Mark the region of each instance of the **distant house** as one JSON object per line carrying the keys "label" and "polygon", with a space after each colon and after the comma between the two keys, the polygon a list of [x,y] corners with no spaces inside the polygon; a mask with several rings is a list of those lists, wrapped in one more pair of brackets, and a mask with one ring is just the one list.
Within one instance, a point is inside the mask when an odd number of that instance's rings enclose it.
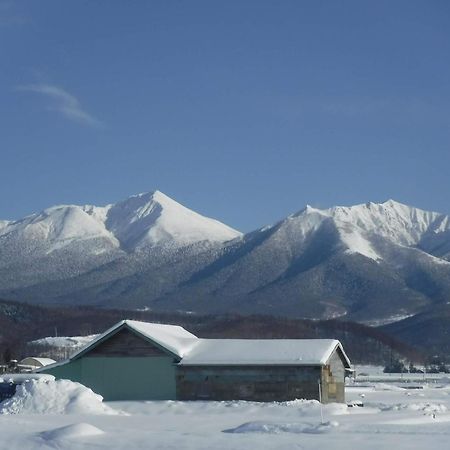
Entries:
{"label": "distant house", "polygon": [[118,323],[66,360],[37,370],[37,372],[51,374],[58,378],[66,378],[88,386],[108,400],[158,400],[167,399],[190,400],[231,400],[238,399],[260,401],[282,401],[300,398],[320,400],[326,402],[345,402],[344,382],[345,372],[352,366],[339,341],[330,339],[278,339],[274,340],[234,339],[201,339],[178,326],[124,320]]}

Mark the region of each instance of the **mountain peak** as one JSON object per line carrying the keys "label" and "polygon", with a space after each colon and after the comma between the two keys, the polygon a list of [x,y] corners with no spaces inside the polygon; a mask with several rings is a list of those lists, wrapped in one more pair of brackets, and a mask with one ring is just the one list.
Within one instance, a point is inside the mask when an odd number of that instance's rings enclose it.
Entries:
{"label": "mountain peak", "polygon": [[382,205],[393,206],[401,205],[402,206],[408,206],[406,205],[401,203],[396,201],[396,200],[390,198],[385,201],[381,203]]}
{"label": "mountain peak", "polygon": [[51,250],[82,240],[99,239],[107,240],[109,245],[130,251],[143,247],[182,247],[204,241],[215,243],[224,242],[239,237],[241,233],[216,220],[205,217],[183,206],[160,191],[157,190],[134,195],[122,201],[105,206],[83,205],[57,205],[46,209],[39,213],[33,214],[15,222],[0,221],[0,236],[5,234],[21,236],[19,240],[30,239],[34,242],[43,242],[52,243]]}
{"label": "mountain peak", "polygon": [[107,229],[111,231],[126,249],[131,249],[149,246],[168,246],[173,247],[189,245],[200,241],[221,242],[233,239],[241,235],[241,233],[216,220],[205,217],[187,208],[169,197],[160,191],[154,191],[135,195],[110,207],[105,224]]}

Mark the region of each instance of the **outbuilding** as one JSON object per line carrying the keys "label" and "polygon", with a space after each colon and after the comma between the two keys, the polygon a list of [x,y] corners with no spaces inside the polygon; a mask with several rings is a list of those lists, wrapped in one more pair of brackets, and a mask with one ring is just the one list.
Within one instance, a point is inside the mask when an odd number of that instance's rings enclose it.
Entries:
{"label": "outbuilding", "polygon": [[20,369],[29,370],[33,370],[50,365],[55,363],[56,361],[50,358],[38,357],[27,357],[23,359],[18,363],[19,370]]}
{"label": "outbuilding", "polygon": [[91,388],[108,400],[166,400],[170,399],[187,400],[225,400],[282,401],[299,398],[319,400],[323,402],[345,402],[344,380],[346,371],[352,367],[339,341],[330,339],[201,339],[179,326],[125,320],[118,323],[66,360],[37,370],[41,373],[45,373],[79,382]]}

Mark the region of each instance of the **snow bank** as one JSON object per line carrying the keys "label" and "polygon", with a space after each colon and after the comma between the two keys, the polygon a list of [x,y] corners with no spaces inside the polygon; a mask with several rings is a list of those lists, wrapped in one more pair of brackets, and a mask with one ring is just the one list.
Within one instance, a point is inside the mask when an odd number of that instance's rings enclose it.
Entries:
{"label": "snow bank", "polygon": [[385,411],[398,411],[402,410],[413,411],[422,411],[426,413],[447,412],[447,408],[444,404],[440,403],[435,403],[422,402],[418,403],[412,403],[402,404],[402,403],[391,405],[383,405],[379,408]]}
{"label": "snow bank", "polygon": [[47,441],[51,441],[58,440],[80,438],[100,435],[105,433],[97,427],[87,423],[76,423],[70,425],[59,428],[49,430],[39,433],[40,437]]}
{"label": "snow bank", "polygon": [[304,423],[274,423],[258,421],[256,422],[247,422],[233,429],[223,430],[227,433],[262,433],[269,434],[292,433],[304,433],[317,434],[329,432],[334,428],[338,426],[338,423],[334,421],[316,424]]}
{"label": "snow bank", "polygon": [[48,374],[37,374],[33,373],[17,374],[16,373],[10,374],[7,373],[0,376],[0,382],[5,382],[19,384],[23,383],[27,381],[35,380],[44,381],[55,381],[55,376]]}
{"label": "snow bank", "polygon": [[3,414],[117,414],[117,412],[103,403],[103,398],[88,388],[81,384],[67,380],[45,381],[37,380],[30,380],[17,387],[16,394],[11,398],[0,403],[0,415]]}

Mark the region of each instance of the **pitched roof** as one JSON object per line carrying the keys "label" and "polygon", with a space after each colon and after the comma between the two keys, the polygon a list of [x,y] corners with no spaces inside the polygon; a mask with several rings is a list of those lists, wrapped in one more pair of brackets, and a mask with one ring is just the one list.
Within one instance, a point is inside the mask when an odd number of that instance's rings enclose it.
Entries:
{"label": "pitched roof", "polygon": [[85,353],[92,348],[123,327],[127,327],[143,337],[148,339],[172,353],[180,358],[198,341],[197,337],[180,326],[145,322],[130,320],[122,320],[96,338],[71,356],[70,359],[75,359]]}
{"label": "pitched roof", "polygon": [[204,339],[199,339],[197,344],[183,357],[179,364],[184,365],[263,365],[267,364],[276,365],[325,365],[335,350],[339,348],[348,367],[350,367],[350,362],[338,340],[327,339]]}
{"label": "pitched roof", "polygon": [[[47,369],[65,364],[70,361],[80,357],[117,332],[124,327],[128,328],[166,350],[180,360],[178,364],[183,366],[192,365],[308,365],[325,365],[335,350],[339,349],[345,362],[346,367],[350,368],[351,364],[338,340],[326,339],[201,339],[179,326],[144,322],[129,320],[124,320],[119,322],[75,353],[67,360],[44,367]],[[38,368],[38,372],[43,370]]]}

